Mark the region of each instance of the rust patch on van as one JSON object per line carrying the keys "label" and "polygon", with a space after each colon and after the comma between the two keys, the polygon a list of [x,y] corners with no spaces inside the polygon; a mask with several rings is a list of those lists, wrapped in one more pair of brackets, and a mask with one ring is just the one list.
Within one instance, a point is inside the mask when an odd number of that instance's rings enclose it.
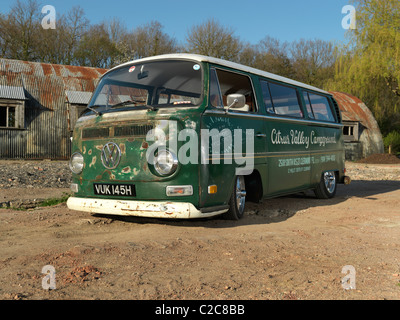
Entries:
{"label": "rust patch on van", "polygon": [[149,145],[148,144],[146,141],[143,141],[141,148],[143,149],[147,149]]}
{"label": "rust patch on van", "polygon": [[95,165],[97,158],[95,155],[92,159],[91,164],[90,162],[89,167],[91,167]]}
{"label": "rust patch on van", "polygon": [[123,174],[124,173],[130,173],[131,172],[131,168],[128,166],[122,169]]}
{"label": "rust patch on van", "polygon": [[123,154],[127,153],[125,151],[125,144],[121,143],[119,146],[120,149],[122,154]]}
{"label": "rust patch on van", "polygon": [[147,161],[144,161],[142,168],[145,170],[143,171],[147,171],[148,169]]}

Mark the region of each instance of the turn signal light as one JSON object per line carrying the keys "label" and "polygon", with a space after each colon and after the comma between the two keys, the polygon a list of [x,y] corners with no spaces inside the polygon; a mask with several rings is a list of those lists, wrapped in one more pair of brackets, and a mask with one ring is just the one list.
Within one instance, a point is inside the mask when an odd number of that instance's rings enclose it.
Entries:
{"label": "turn signal light", "polygon": [[217,185],[211,185],[209,186],[208,187],[208,192],[209,194],[213,194],[217,193]]}
{"label": "turn signal light", "polygon": [[167,186],[166,191],[166,195],[169,196],[188,196],[193,195],[193,188],[191,185],[187,185],[185,186]]}

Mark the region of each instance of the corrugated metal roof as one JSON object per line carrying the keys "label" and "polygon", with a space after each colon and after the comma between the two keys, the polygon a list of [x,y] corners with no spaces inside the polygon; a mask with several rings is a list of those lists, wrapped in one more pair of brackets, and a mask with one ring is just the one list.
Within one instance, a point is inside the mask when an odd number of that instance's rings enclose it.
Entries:
{"label": "corrugated metal roof", "polygon": [[23,87],[10,86],[0,85],[0,98],[6,99],[21,100],[26,100],[26,99]]}
{"label": "corrugated metal roof", "polygon": [[77,91],[66,90],[66,95],[69,103],[74,104],[82,104],[87,105],[89,102],[93,92]]}
{"label": "corrugated metal roof", "polygon": [[330,92],[333,96],[337,102],[341,111],[343,121],[359,122],[365,127],[371,130],[380,131],[379,127],[372,113],[366,105],[361,100],[356,97],[346,93],[340,92]]}
{"label": "corrugated metal roof", "polygon": [[[62,109],[67,97],[67,91],[84,92],[93,92],[101,75],[107,71],[106,69],[66,65],[62,65],[6,59],[0,58],[0,86],[6,86],[22,87],[25,91],[26,96],[39,102],[41,106],[49,110]],[[89,100],[87,99],[88,94],[84,93],[82,94],[75,94],[72,99],[76,99],[77,103],[87,104]]]}
{"label": "corrugated metal roof", "polygon": [[[341,111],[343,124],[356,122],[361,124],[358,130],[355,142],[354,140],[346,141],[349,146],[346,150],[346,158],[352,160],[356,160],[367,157],[372,154],[377,153],[384,153],[384,146],[381,132],[379,126],[370,109],[366,105],[365,103],[356,97],[342,92],[331,92],[333,96],[338,104]],[[355,144],[359,144],[360,145],[355,147]]]}

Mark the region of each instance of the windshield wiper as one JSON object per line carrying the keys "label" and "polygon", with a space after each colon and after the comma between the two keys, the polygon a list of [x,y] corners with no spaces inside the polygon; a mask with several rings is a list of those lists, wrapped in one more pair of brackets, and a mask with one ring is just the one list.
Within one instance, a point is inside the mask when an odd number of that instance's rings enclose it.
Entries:
{"label": "windshield wiper", "polygon": [[87,106],[81,114],[82,115],[87,112],[87,110],[93,111],[98,116],[102,115],[102,113],[101,112],[94,109],[95,108],[102,107],[99,105],[94,105],[92,106]]}
{"label": "windshield wiper", "polygon": [[120,106],[124,106],[130,104],[134,104],[136,105],[138,103],[143,103],[146,101],[144,100],[129,100],[125,101],[112,105],[111,108],[119,107]]}
{"label": "windshield wiper", "polygon": [[[116,104],[110,107],[113,108],[124,106],[129,104],[133,104],[135,105],[139,103],[144,103],[147,101],[143,100],[128,100]],[[140,105],[146,108],[154,111],[158,109],[152,106],[146,105]]]}

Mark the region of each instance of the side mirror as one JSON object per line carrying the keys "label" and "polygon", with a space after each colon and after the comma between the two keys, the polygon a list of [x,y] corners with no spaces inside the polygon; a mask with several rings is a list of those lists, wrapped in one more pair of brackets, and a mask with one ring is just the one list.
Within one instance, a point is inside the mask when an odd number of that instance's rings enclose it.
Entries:
{"label": "side mirror", "polygon": [[231,108],[242,108],[244,107],[246,103],[246,99],[244,95],[240,94],[229,94],[227,97],[227,106],[228,104],[227,110],[229,110]]}

